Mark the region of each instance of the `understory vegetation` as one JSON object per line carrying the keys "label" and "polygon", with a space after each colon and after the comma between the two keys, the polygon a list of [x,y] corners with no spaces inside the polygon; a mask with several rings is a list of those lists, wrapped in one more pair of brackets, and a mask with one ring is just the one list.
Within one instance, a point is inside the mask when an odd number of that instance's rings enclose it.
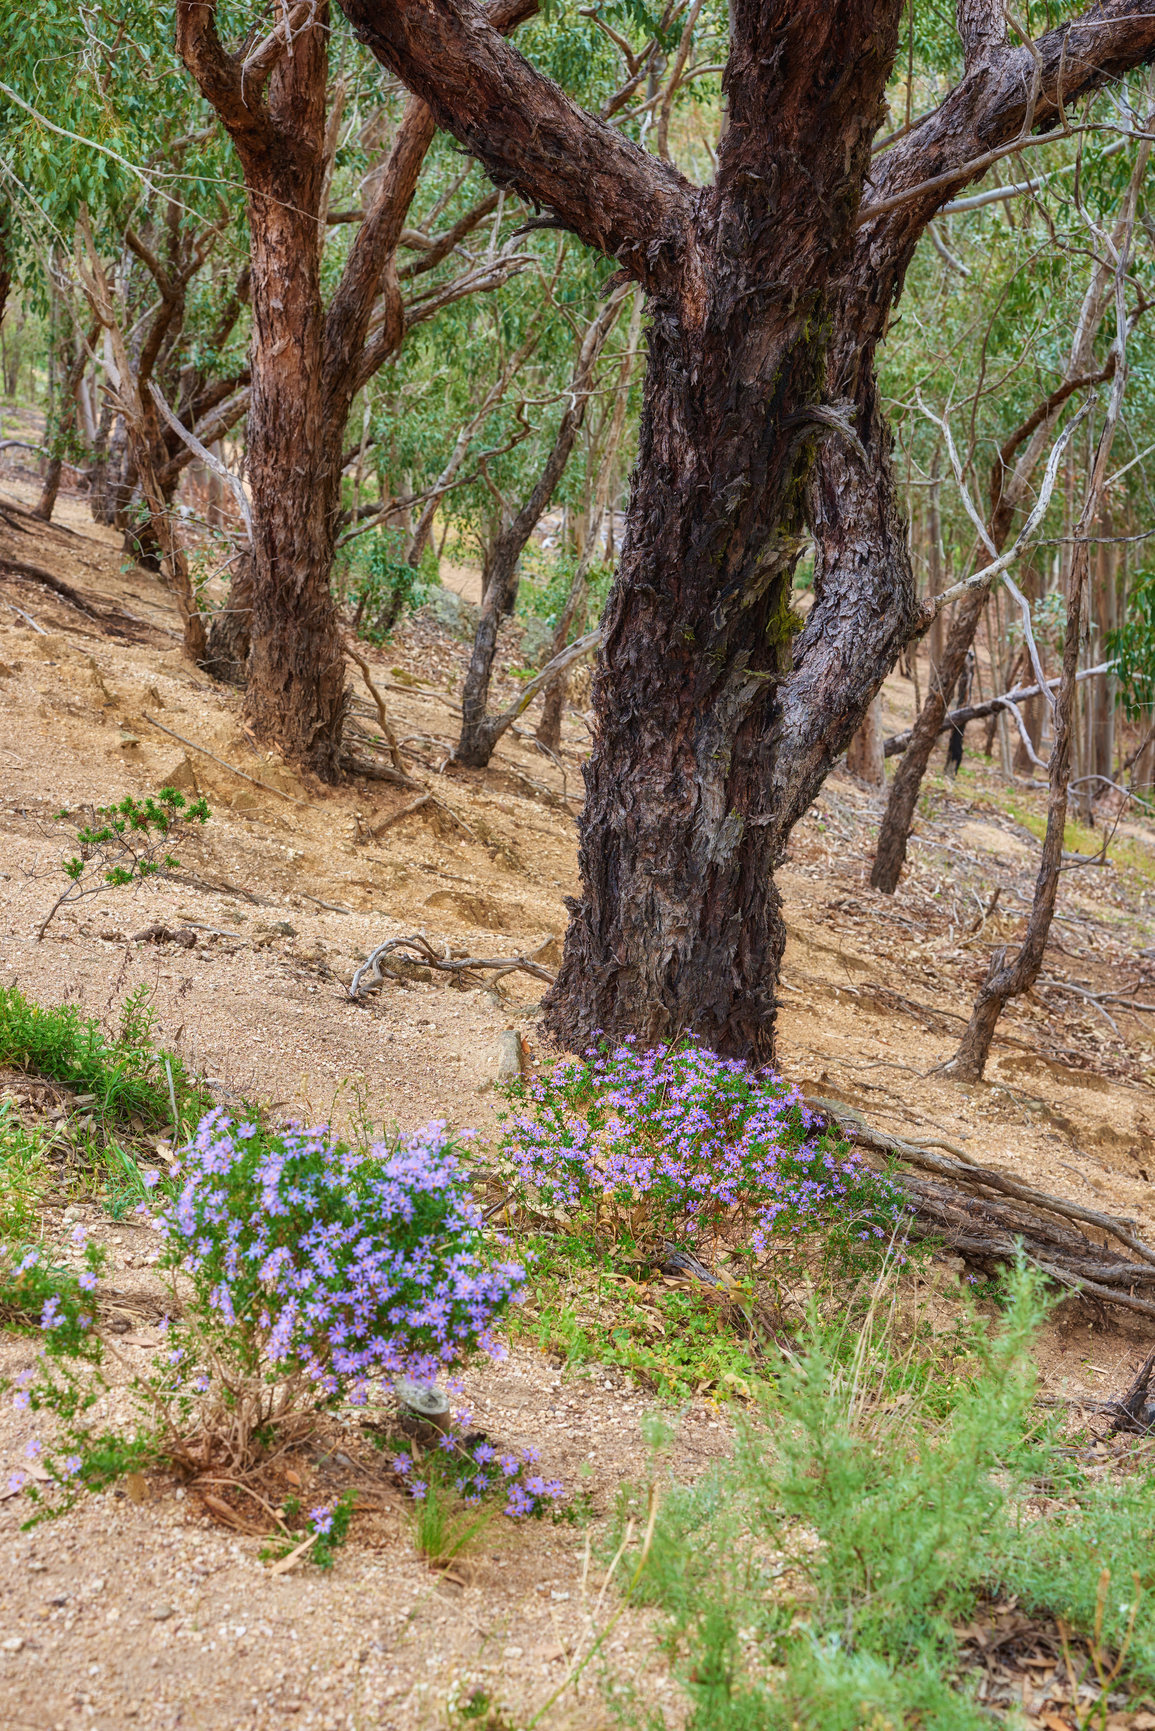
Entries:
{"label": "understory vegetation", "polygon": [[[1006,1598],[1066,1630],[1069,1698],[1079,1725],[1105,1725],[1109,1712],[1155,1690],[1155,1484],[1149,1471],[1150,1444],[1139,1444],[1116,1478],[1090,1471],[1064,1439],[1055,1414],[1039,1410],[1030,1347],[1047,1308],[1035,1277],[1021,1269],[1008,1279],[994,1324],[971,1318],[959,1374],[922,1377],[917,1354],[896,1339],[897,1285],[891,1273],[876,1282],[869,1308],[853,1325],[811,1317],[776,1369],[773,1390],[743,1427],[733,1461],[691,1486],[666,1483],[635,1596],[662,1612],[663,1640],[690,1700],[694,1731],[805,1727],[823,1731],[914,1725],[961,1731],[992,1723],[963,1662],[962,1639],[981,1606]],[[624,1493],[620,1523],[638,1502]]]}
{"label": "understory vegetation", "polygon": [[[1011,1603],[1055,1629],[1076,1724],[1094,1726],[1155,1691],[1155,1491],[1144,1441],[1103,1471],[1056,1410],[1038,1406],[1032,1344],[1052,1301],[1024,1265],[978,1302],[960,1294],[952,1333],[928,1324],[926,1247],[908,1261],[898,1192],[885,1173],[864,1168],[781,1081],[682,1044],[663,1051],[608,1046],[508,1090],[509,1110],[494,1148],[463,1155],[436,1125],[401,1143],[369,1145],[212,1106],[185,1132],[207,1099],[173,1056],[153,1047],[147,1002],[130,999],[113,1036],[69,1007],[42,1009],[11,988],[0,997],[0,1049],[10,1070],[82,1086],[100,1111],[61,1165],[66,1133],[26,1128],[11,1098],[0,1113],[0,1314],[42,1341],[34,1367],[16,1376],[7,1397],[34,1419],[36,1476],[14,1475],[35,1522],[134,1472],[229,1473],[257,1486],[262,1463],[339,1411],[361,1411],[408,1505],[411,1544],[438,1571],[458,1567],[496,1517],[590,1520],[581,1484],[562,1485],[535,1451],[508,1451],[469,1431],[467,1415],[415,1431],[381,1395],[406,1375],[442,1382],[506,1327],[580,1376],[593,1364],[627,1371],[670,1403],[703,1391],[728,1404],[738,1429],[732,1458],[689,1484],[669,1480],[662,1463],[670,1428],[653,1418],[650,1485],[620,1492],[613,1552],[628,1603],[652,1606],[695,1731],[874,1731],[903,1725],[950,1731],[990,1724],[966,1641],[985,1607]],[[102,1194],[112,1137],[130,1160],[135,1125],[172,1128],[174,1107],[182,1138],[158,1166],[137,1165],[139,1214],[155,1226],[173,1309],[153,1368],[131,1380],[132,1421],[102,1422],[115,1344],[100,1321],[104,1251],[80,1225],[62,1250],[46,1244],[43,1211],[69,1195]],[[311,1507],[282,1494],[264,1553],[271,1565],[331,1566],[350,1533],[354,1495]],[[649,1710],[618,1695],[618,1711],[645,1723]],[[478,1207],[500,1183],[502,1209]]]}

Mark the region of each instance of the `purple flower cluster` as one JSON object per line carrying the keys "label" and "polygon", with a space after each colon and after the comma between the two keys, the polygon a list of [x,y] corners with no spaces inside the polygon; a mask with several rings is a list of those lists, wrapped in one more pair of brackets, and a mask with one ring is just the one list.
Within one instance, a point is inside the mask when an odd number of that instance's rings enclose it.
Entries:
{"label": "purple flower cluster", "polygon": [[637,1239],[661,1233],[696,1244],[726,1237],[764,1255],[773,1236],[804,1231],[836,1219],[858,1239],[885,1237],[897,1211],[897,1193],[854,1155],[831,1142],[795,1089],[776,1075],[684,1044],[674,1050],[642,1050],[630,1038],[614,1049],[591,1049],[583,1060],[565,1060],[549,1075],[509,1089],[515,1109],[505,1120],[504,1149],[529,1204],[595,1219]]}
{"label": "purple flower cluster", "polygon": [[[524,1451],[521,1460],[513,1454],[495,1458],[495,1450],[487,1443],[479,1443],[470,1451],[452,1440],[449,1448],[459,1456],[453,1489],[466,1505],[472,1507],[495,1495],[507,1498],[503,1513],[512,1518],[539,1516],[563,1498],[564,1488],[560,1480],[548,1480],[531,1470],[538,1462],[538,1450],[530,1448]],[[406,1482],[410,1495],[417,1501],[423,1500],[428,1494],[428,1481],[414,1477],[414,1461],[404,1453],[393,1460],[393,1470]]]}
{"label": "purple flower cluster", "polygon": [[526,1276],[520,1264],[496,1257],[444,1124],[430,1124],[402,1144],[353,1149],[327,1128],[267,1130],[253,1123],[236,1123],[220,1108],[203,1119],[192,1142],[180,1151],[179,1192],[160,1220],[167,1239],[165,1262],[192,1277],[202,1317],[218,1337],[226,1333],[255,1368],[285,1376],[302,1370],[324,1398],[344,1396],[363,1403],[370,1379],[405,1375],[428,1381],[478,1348],[499,1353],[492,1326],[505,1305],[519,1297]]}

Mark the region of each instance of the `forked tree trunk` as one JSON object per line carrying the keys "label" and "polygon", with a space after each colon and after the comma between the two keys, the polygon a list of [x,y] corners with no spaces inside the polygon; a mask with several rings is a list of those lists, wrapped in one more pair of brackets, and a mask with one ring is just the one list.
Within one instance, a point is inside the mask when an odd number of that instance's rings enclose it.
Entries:
{"label": "forked tree trunk", "polygon": [[[1056,30],[1024,49],[1005,49],[1002,10],[989,6],[978,29],[964,0],[967,76],[952,97],[879,161],[865,213],[858,209],[903,5],[890,0],[746,0],[731,7],[726,126],[713,187],[697,189],[576,105],[485,28],[470,0],[341,0],[359,35],[488,169],[646,285],[653,315],[643,418],[630,513],[594,688],[595,735],[581,829],[582,900],[572,910],[563,963],[546,1005],[547,1025],[563,1044],[581,1049],[596,1030],[653,1042],[687,1032],[720,1052],[762,1059],[773,1055],[774,988],[785,936],[772,872],[785,843],[919,618],[872,371],[873,354],[920,233],[981,152],[1053,117],[1075,89],[1090,90],[1155,47],[1155,17],[1116,0],[1090,30]],[[816,543],[815,605],[798,635],[788,601],[814,447],[823,442],[811,493]]]}

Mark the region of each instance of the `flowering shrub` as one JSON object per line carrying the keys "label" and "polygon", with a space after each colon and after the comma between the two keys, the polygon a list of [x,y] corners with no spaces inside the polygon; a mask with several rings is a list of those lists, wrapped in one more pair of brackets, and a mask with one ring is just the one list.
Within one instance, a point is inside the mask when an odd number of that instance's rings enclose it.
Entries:
{"label": "flowering shrub", "polygon": [[683,1044],[669,1051],[642,1051],[629,1038],[615,1049],[589,1050],[583,1060],[564,1060],[547,1077],[511,1084],[507,1093],[515,1109],[505,1120],[503,1152],[512,1166],[516,1190],[531,1209],[561,1215],[569,1223],[645,1246],[671,1239],[704,1250],[720,1243],[764,1257],[777,1241],[821,1231],[828,1253],[847,1266],[869,1260],[890,1239],[902,1204],[897,1189],[824,1131],[794,1089],[775,1074]]}
{"label": "flowering shrub", "polygon": [[[166,1327],[166,1346],[156,1370],[132,1384],[141,1425],[131,1443],[96,1434],[90,1411],[109,1390],[103,1367],[104,1343],[79,1299],[97,1264],[80,1274],[73,1297],[58,1282],[46,1290],[39,1319],[45,1342],[37,1369],[16,1395],[19,1405],[53,1411],[67,1456],[46,1456],[42,1464],[60,1487],[95,1486],[151,1453],[199,1472],[214,1464],[245,1470],[271,1442],[305,1434],[323,1410],[366,1402],[373,1381],[406,1375],[429,1381],[479,1349],[499,1354],[492,1327],[506,1305],[520,1296],[525,1270],[496,1250],[466,1189],[466,1178],[443,1124],[431,1124],[402,1143],[355,1149],[325,1128],[273,1130],[214,1111],[204,1118],[178,1162],[175,1194],[162,1203],[155,1222],[166,1238],[160,1266],[168,1271],[181,1320]],[[30,1262],[20,1276],[28,1286],[35,1269]]]}
{"label": "flowering shrub", "polygon": [[208,1456],[224,1451],[235,1464],[247,1457],[259,1432],[345,1401],[363,1405],[372,1381],[407,1375],[427,1382],[479,1349],[497,1353],[493,1322],[525,1282],[521,1264],[495,1257],[445,1125],[431,1123],[403,1144],[354,1149],[325,1128],[268,1130],[253,1122],[237,1124],[219,1109],[204,1118],[177,1166],[178,1194],[160,1216],[167,1242],[162,1264],[191,1278],[194,1295],[181,1329],[175,1329],[164,1389],[175,1433],[199,1435]]}
{"label": "flowering shrub", "polygon": [[474,1507],[489,1499],[505,1499],[504,1514],[512,1518],[540,1517],[549,1509],[557,1506],[564,1494],[560,1480],[547,1480],[536,1469],[540,1458],[538,1450],[529,1447],[518,1456],[512,1453],[500,1454],[488,1441],[460,1441],[448,1433],[440,1444],[441,1461],[430,1455],[423,1474],[421,1461],[416,1461],[411,1453],[401,1453],[392,1460],[393,1470],[403,1479],[414,1501],[426,1499],[435,1480],[444,1480],[467,1507]]}

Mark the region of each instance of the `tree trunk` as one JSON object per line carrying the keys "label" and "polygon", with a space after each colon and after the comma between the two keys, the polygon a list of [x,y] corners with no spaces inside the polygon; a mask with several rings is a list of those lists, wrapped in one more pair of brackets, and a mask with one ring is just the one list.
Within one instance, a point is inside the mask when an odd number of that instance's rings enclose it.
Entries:
{"label": "tree trunk", "polygon": [[[77,351],[69,360],[63,372],[54,431],[51,440],[52,453],[45,474],[41,495],[33,514],[47,522],[51,521],[58,493],[63,466],[63,452],[73,444],[78,415],[77,395],[82,377],[88,362],[90,350],[95,346],[101,328],[98,322],[90,331],[86,343],[77,330],[74,335]],[[73,337],[71,320],[66,320],[67,337]],[[67,357],[69,342],[61,345]]]}
{"label": "tree trunk", "polygon": [[[316,151],[286,162],[274,157],[263,185],[250,175],[249,214],[252,254],[252,388],[247,428],[247,473],[252,497],[251,636],[244,714],[258,739],[276,745],[284,755],[329,783],[338,779],[345,697],[344,654],[330,587],[339,491],[338,453],[325,423],[319,213],[325,85],[323,33],[315,29],[297,38],[293,62],[282,62],[299,82],[302,134],[316,133]],[[310,73],[300,63],[311,56],[321,64]]]}
{"label": "tree trunk", "polygon": [[[1108,791],[1103,782],[1114,779],[1116,680],[1114,675],[1108,675],[1091,683],[1093,689],[1087,696],[1092,708],[1093,728],[1091,772],[1104,779],[1091,788],[1093,797],[1100,797]],[[1095,620],[1098,630],[1095,647],[1100,659],[1105,655],[1105,643],[1117,624],[1117,547],[1105,539],[1097,549],[1095,595]],[[1113,521],[1109,510],[1104,510],[1099,531],[1107,538],[1113,533]]]}
{"label": "tree trunk", "polygon": [[978,590],[963,598],[957,609],[937,675],[932,672],[928,694],[910,735],[910,741],[891,783],[889,796],[872,867],[871,886],[887,894],[894,894],[905,862],[906,847],[921,785],[947,711],[949,697],[965,667],[978,623],[989,597],[989,590]]}
{"label": "tree trunk", "polygon": [[[773,1052],[774,986],[785,935],[772,873],[791,828],[809,804],[919,618],[871,363],[919,235],[980,152],[1054,118],[1076,89],[1090,90],[1155,49],[1155,19],[1136,6],[1009,50],[1002,20],[968,37],[968,74],[940,110],[879,159],[863,211],[859,205],[902,10],[900,0],[758,0],[732,8],[726,126],[713,187],[698,189],[582,109],[486,28],[467,0],[341,0],[359,36],[490,172],[646,286],[652,314],[645,402],[630,513],[594,686],[595,736],[581,828],[582,901],[575,904],[558,981],[546,1000],[547,1026],[568,1047],[582,1049],[596,1031],[653,1042],[686,1033],[723,1053],[766,1060]],[[814,467],[815,602],[801,632],[788,604],[810,469]]]}
{"label": "tree trunk", "polygon": [[490,760],[498,734],[487,711],[490,680],[501,620],[511,613],[516,599],[519,560],[531,535],[546,510],[563,475],[582,423],[597,360],[617,317],[628,289],[620,287],[586,332],[571,381],[568,404],[541,473],[527,501],[497,537],[484,562],[480,616],[462,695],[462,729],[453,760],[465,767],[484,768]]}
{"label": "tree trunk", "polygon": [[242,554],[230,583],[227,605],[214,614],[209,628],[203,665],[206,671],[222,682],[243,688],[247,681],[253,600],[252,561],[250,554]]}
{"label": "tree trunk", "polygon": [[946,1068],[950,1074],[963,1081],[981,1080],[999,1018],[1009,999],[1030,990],[1041,970],[1059,885],[1067,810],[1080,636],[1083,580],[1077,569],[1071,586],[1061,685],[1055,715],[1055,741],[1052,749],[1047,823],[1033,905],[1024,942],[1009,964],[1005,947],[994,952],[957,1053]]}
{"label": "tree trunk", "polygon": [[847,755],[847,769],[850,775],[875,788],[885,785],[885,768],[881,694],[877,693],[871,703],[862,724],[851,740]]}

